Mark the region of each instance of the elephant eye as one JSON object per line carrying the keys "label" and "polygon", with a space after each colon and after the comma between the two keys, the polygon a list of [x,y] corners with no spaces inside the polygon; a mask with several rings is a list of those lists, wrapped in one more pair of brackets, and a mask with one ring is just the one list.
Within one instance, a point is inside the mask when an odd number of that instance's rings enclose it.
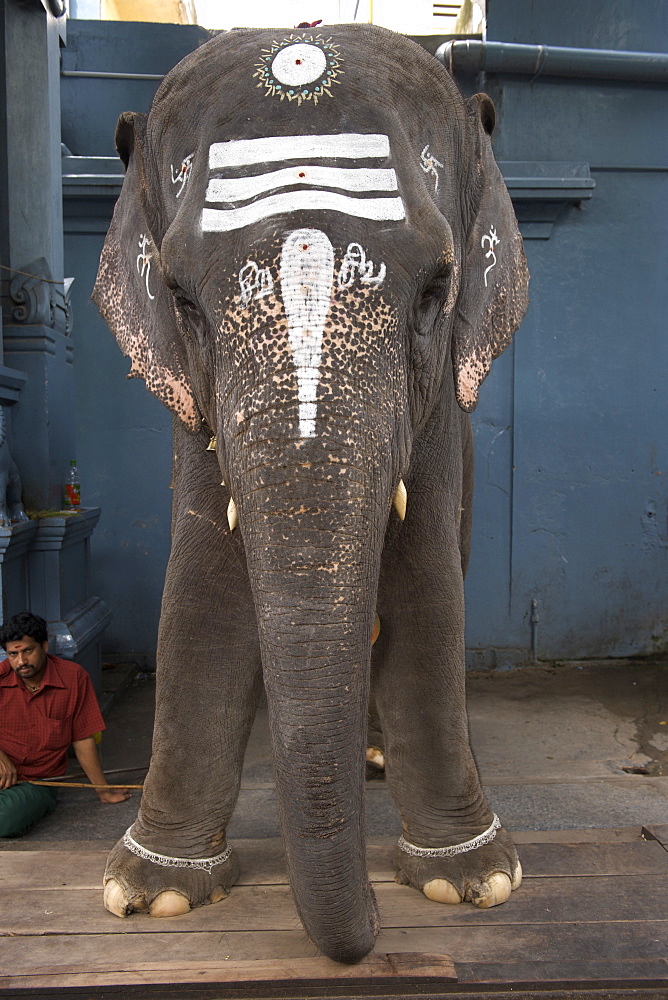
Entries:
{"label": "elephant eye", "polygon": [[200,313],[197,306],[180,287],[174,287],[172,291],[177,307],[184,315],[188,315],[194,312]]}
{"label": "elephant eye", "polygon": [[172,292],[175,302],[177,308],[177,312],[183,328],[184,335],[191,338],[193,334],[200,340],[204,340],[205,318],[199,307],[180,287],[172,288]]}
{"label": "elephant eye", "polygon": [[449,280],[448,274],[440,273],[432,278],[423,290],[416,306],[416,326],[418,333],[424,336],[431,336],[437,320],[448,294]]}

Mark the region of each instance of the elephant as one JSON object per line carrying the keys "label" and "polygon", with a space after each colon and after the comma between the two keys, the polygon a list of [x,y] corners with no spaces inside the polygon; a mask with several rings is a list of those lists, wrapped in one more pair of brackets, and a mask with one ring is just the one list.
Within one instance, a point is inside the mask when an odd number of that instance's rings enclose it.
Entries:
{"label": "elephant", "polygon": [[[306,934],[322,953],[342,963],[356,963],[374,947],[380,919],[366,868],[363,810],[367,750],[381,763],[404,830],[396,850],[397,879],[439,902],[504,903],[522,877],[513,841],[485,800],[470,745],[466,710],[463,575],[468,551],[472,481],[471,414],[493,359],[508,345],[527,308],[528,272],[513,207],[491,149],[495,106],[484,93],[465,100],[441,63],[409,39],[377,26],[356,24],[291,30],[239,29],[216,35],[180,62],[160,84],[148,114],[122,113],[115,141],[125,167],[125,178],[101,256],[93,297],[137,376],[173,413],[173,500],[171,552],[165,579],[157,648],[157,698],[152,756],[137,819],[109,856],[105,876],[105,906],[121,917],[138,910],[165,916],[225,898],[238,876],[238,863],[225,834],[238,794],[244,751],[263,686],[266,691],[279,813],[291,888]],[[381,633],[371,647],[377,615]]]}

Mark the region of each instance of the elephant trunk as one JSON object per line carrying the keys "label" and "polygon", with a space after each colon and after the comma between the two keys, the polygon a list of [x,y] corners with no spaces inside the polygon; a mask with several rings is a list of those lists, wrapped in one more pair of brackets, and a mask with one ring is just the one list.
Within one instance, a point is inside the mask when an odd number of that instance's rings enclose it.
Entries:
{"label": "elephant trunk", "polygon": [[360,635],[330,642],[325,635],[345,632],[347,626],[322,609],[316,629],[324,634],[319,638],[306,635],[311,629],[295,628],[292,623],[297,615],[313,614],[313,608],[293,601],[290,610],[262,616],[261,632],[280,815],[291,882],[298,911],[310,938],[322,952],[339,961],[356,962],[372,949],[378,929],[377,911],[366,868],[363,823],[364,767],[370,631],[365,621],[356,630]]}
{"label": "elephant trunk", "polygon": [[381,552],[391,493],[388,472],[361,472],[358,464],[333,478],[329,464],[319,482],[309,477],[315,463],[306,461],[307,472],[283,472],[283,482],[246,492],[240,500],[239,512],[257,612],[274,755],[278,799],[291,884],[300,916],[309,936],[321,951],[337,961],[355,963],[372,949],[379,925],[375,899],[367,878],[363,827],[365,755],[371,641]]}

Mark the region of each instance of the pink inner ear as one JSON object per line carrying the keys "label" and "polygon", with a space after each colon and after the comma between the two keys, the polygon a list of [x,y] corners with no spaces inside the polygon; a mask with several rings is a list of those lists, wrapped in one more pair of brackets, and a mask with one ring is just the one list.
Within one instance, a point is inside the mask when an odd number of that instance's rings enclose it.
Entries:
{"label": "pink inner ear", "polygon": [[484,360],[469,357],[464,362],[457,365],[455,374],[456,378],[456,389],[457,399],[461,408],[468,412],[472,411],[476,407],[478,399],[478,388],[488,373],[491,359],[485,364]]}
{"label": "pink inner ear", "polygon": [[148,374],[141,373],[148,389],[164,404],[184,422],[188,428],[194,431],[200,428],[201,422],[198,410],[189,387],[170,370],[161,366],[155,360],[148,366]]}

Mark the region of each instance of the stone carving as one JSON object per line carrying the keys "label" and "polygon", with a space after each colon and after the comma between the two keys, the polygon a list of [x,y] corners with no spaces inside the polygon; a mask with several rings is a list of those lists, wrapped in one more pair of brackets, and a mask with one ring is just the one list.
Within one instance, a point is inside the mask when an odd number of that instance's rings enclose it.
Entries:
{"label": "stone carving", "polygon": [[12,524],[23,523],[29,521],[22,504],[22,489],[19,471],[12,457],[8,440],[5,408],[0,405],[0,527],[10,528]]}
{"label": "stone carving", "polygon": [[70,334],[72,327],[72,316],[70,296],[73,278],[68,278],[62,281],[53,281],[47,261],[42,257],[16,271],[9,285],[9,292],[12,323],[31,325],[43,325],[66,334]]}

